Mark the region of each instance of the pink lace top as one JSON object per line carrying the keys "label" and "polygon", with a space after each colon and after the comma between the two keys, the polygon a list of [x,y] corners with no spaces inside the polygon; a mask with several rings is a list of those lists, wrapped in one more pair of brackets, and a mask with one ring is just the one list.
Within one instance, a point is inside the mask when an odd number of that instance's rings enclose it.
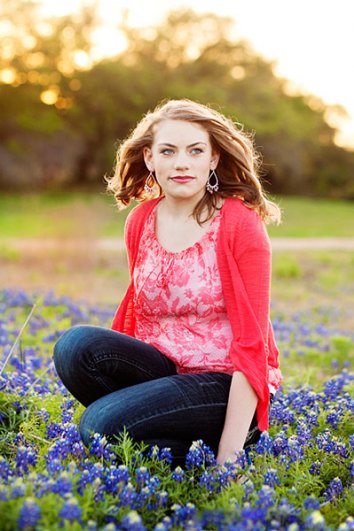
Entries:
{"label": "pink lace top", "polygon": [[146,223],[140,243],[140,247],[134,274],[136,324],[135,337],[156,347],[175,363],[179,373],[210,371],[233,372],[234,368],[228,354],[232,338],[231,326],[226,313],[216,255],[216,239],[222,213],[220,212],[214,217],[206,232],[196,244],[182,251],[173,253],[166,250],[159,244],[155,232],[156,213],[154,209]]}

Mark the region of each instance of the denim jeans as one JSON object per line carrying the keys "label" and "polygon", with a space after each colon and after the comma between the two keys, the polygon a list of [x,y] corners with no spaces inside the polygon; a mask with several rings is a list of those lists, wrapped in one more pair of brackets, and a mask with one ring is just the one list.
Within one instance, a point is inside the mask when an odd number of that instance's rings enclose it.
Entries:
{"label": "denim jeans", "polygon": [[[125,429],[134,440],[143,441],[150,446],[169,447],[176,461],[182,462],[193,440],[202,439],[216,454],[223,427],[232,377],[228,374],[220,372],[208,372],[189,374],[177,374],[175,364],[154,347],[129,336],[112,330],[99,327],[80,325],[67,330],[55,345],[54,358],[57,373],[70,393],[86,407],[80,422],[80,434],[85,445],[89,446],[90,436],[96,432],[106,436],[111,441]],[[255,415],[249,431],[245,446],[255,443],[260,436]]]}

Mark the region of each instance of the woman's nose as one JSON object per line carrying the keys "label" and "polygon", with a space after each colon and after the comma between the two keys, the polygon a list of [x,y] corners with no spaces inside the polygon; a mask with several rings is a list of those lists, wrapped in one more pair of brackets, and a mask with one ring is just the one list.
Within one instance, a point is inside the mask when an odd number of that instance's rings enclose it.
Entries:
{"label": "woman's nose", "polygon": [[187,154],[181,152],[177,154],[174,165],[175,169],[179,169],[183,168],[184,169],[189,167],[189,164]]}

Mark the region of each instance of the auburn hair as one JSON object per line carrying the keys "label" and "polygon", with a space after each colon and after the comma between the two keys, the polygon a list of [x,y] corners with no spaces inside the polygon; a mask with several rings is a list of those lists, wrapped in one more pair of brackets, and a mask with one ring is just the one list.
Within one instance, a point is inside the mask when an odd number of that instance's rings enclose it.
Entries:
{"label": "auburn hair", "polygon": [[[211,194],[206,191],[203,197],[194,208],[193,215],[200,224],[210,219],[220,203],[220,198],[233,197],[240,197],[247,206],[256,210],[265,222],[280,222],[281,215],[279,207],[274,203],[266,198],[259,176],[260,158],[254,147],[253,135],[245,132],[240,124],[236,123],[211,107],[186,99],[180,100],[169,100],[158,105],[154,111],[147,113],[137,125],[128,138],[123,141],[118,149],[115,170],[113,176],[107,179],[107,190],[113,193],[119,208],[123,208],[129,205],[132,199],[139,201],[151,199],[152,195],[147,193],[144,188],[145,183],[149,175],[143,156],[144,148],[151,148],[154,140],[154,132],[157,125],[164,120],[180,120],[199,124],[208,132],[212,149],[221,155],[216,170],[219,182],[219,190]],[[163,191],[157,183],[155,187],[154,197],[163,196]]]}

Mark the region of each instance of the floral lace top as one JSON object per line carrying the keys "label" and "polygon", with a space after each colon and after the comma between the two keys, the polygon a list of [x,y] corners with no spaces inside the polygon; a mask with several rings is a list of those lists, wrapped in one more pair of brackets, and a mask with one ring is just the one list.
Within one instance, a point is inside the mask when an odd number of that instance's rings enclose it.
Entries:
{"label": "floral lace top", "polygon": [[232,373],[234,369],[228,354],[232,338],[231,326],[226,313],[216,255],[216,242],[222,211],[215,216],[201,239],[192,246],[179,252],[169,252],[161,246],[156,237],[155,230],[156,214],[154,209],[146,223],[140,243],[140,247],[134,274],[136,324],[135,337],[156,347],[175,363],[179,373],[210,371],[216,371]]}

